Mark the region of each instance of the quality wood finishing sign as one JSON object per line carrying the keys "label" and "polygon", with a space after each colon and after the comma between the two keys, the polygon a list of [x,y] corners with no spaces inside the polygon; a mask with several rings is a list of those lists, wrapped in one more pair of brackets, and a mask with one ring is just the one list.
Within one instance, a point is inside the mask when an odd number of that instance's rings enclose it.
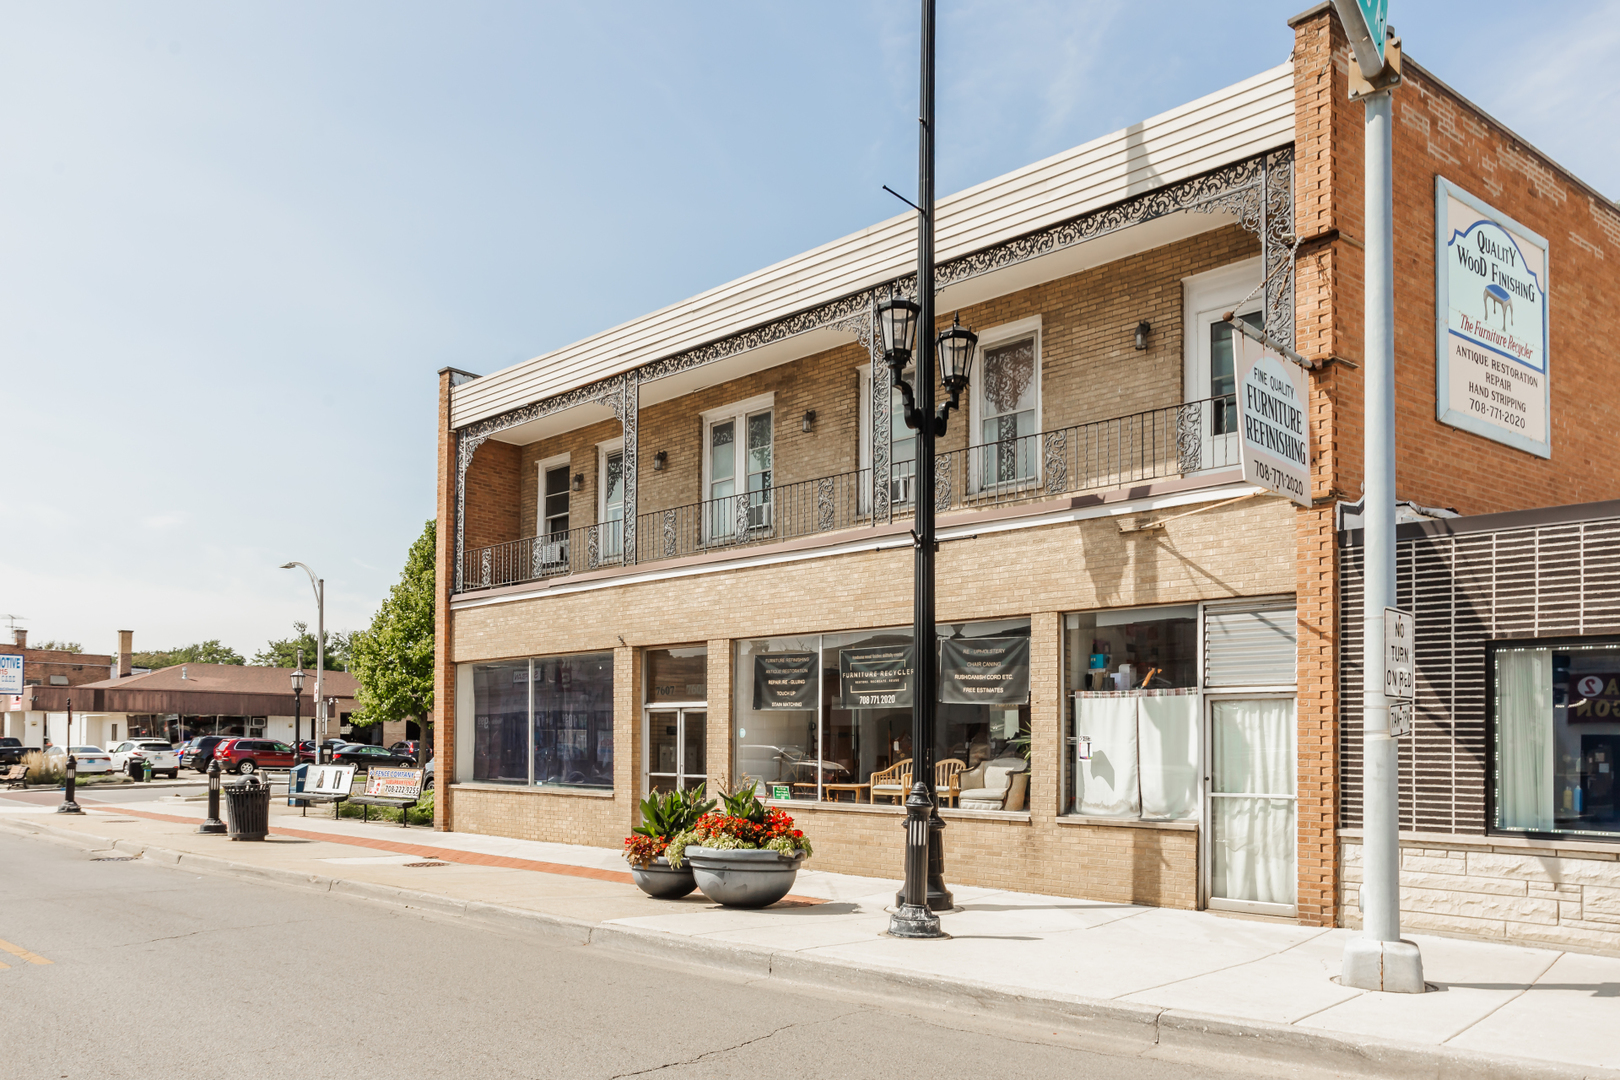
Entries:
{"label": "quality wood finishing sign", "polygon": [[1442,178],[1436,180],[1437,417],[1442,422],[1544,458],[1550,457],[1550,397],[1548,355],[1548,245],[1545,239]]}

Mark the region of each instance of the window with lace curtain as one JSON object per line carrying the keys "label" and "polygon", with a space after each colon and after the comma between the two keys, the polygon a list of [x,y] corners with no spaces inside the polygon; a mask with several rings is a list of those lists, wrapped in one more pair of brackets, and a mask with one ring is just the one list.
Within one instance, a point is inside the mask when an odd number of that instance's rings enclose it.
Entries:
{"label": "window with lace curtain", "polygon": [[1010,326],[988,330],[983,334],[973,381],[973,421],[970,431],[970,481],[976,491],[1011,485],[1020,485],[1036,479],[1039,466],[1040,392],[1040,341],[1038,318]]}

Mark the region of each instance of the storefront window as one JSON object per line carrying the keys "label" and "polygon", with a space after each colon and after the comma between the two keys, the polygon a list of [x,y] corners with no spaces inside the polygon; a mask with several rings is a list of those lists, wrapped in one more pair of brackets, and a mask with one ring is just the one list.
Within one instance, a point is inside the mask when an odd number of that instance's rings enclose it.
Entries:
{"label": "storefront window", "polygon": [[481,782],[611,788],[613,772],[613,653],[594,653],[474,665],[474,734],[472,779]]}
{"label": "storefront window", "polygon": [[1104,610],[1067,616],[1065,677],[1068,718],[1067,811],[1088,816],[1173,820],[1198,817],[1199,722],[1197,605],[1170,607]]}
{"label": "storefront window", "polygon": [[[826,635],[739,642],[736,697],[736,754],[740,779],[757,781],[772,798],[895,804],[902,802],[912,757],[911,722],[915,657],[909,626]],[[936,716],[936,778],[945,804],[984,810],[1023,810],[1027,796],[1029,709],[1029,623],[1027,619],[937,626],[940,678]]]}
{"label": "storefront window", "polygon": [[1500,645],[1493,648],[1494,716],[1493,765],[1496,827],[1503,830],[1603,837],[1620,837],[1620,804],[1616,783],[1617,756],[1620,752],[1620,642],[1586,644]]}
{"label": "storefront window", "polygon": [[474,666],[474,735],[473,776],[474,780],[501,783],[528,783],[527,751],[528,747],[529,662],[525,660]]}

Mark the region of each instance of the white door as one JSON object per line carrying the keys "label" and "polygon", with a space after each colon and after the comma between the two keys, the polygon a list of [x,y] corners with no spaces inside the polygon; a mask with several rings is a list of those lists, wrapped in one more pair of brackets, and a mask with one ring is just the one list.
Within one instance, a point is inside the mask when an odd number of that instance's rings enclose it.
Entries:
{"label": "white door", "polygon": [[1282,915],[1295,914],[1297,877],[1296,710],[1294,696],[1209,697],[1209,772],[1206,778],[1206,894],[1209,907]]}

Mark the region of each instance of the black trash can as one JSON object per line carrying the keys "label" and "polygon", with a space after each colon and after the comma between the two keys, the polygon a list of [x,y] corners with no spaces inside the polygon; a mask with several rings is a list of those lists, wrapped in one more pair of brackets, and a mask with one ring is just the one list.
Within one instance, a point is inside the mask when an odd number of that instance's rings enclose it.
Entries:
{"label": "black trash can", "polygon": [[268,828],[270,786],[255,775],[251,775],[241,782],[224,788],[227,803],[228,835],[231,840],[261,841],[266,839]]}

